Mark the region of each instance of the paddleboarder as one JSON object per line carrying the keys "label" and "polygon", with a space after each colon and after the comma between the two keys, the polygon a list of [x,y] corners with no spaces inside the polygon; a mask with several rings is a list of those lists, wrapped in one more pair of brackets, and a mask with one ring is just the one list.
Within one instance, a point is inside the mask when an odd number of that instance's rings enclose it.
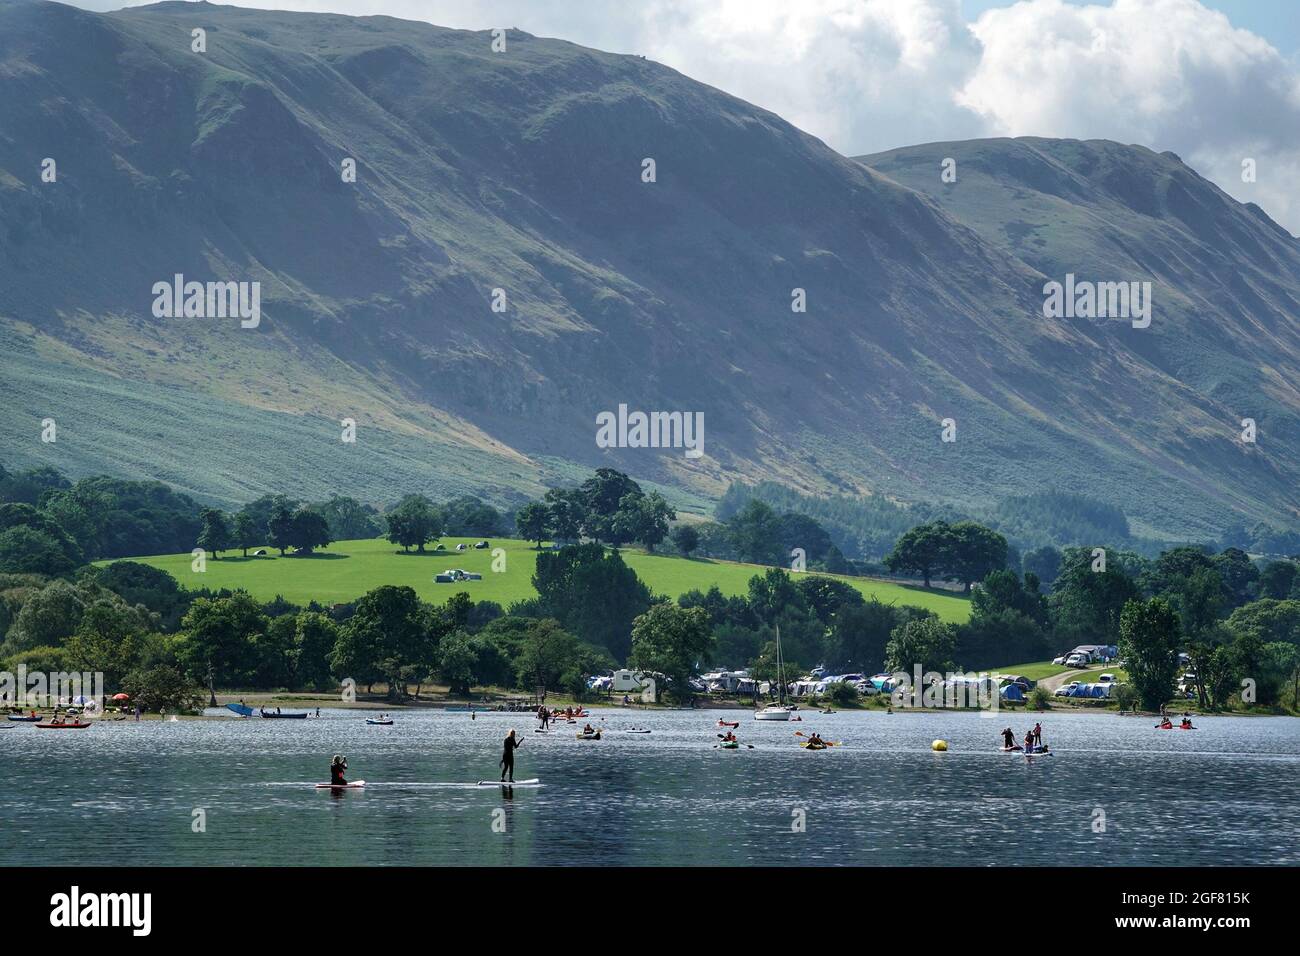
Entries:
{"label": "paddleboarder", "polygon": [[1035,723],[1033,730],[1033,734],[1035,747],[1041,747],[1042,743],[1042,736],[1041,723]]}
{"label": "paddleboarder", "polygon": [[346,786],[347,782],[343,775],[347,767],[346,759],[341,755],[335,755],[330,766],[330,781],[332,786]]}
{"label": "paddleboarder", "polygon": [[1014,750],[1016,745],[1015,744],[1014,731],[1008,727],[1002,733],[1004,740],[1004,749],[1009,750]]}
{"label": "paddleboarder", "polygon": [[509,782],[513,783],[514,753],[521,745],[521,741],[516,736],[515,730],[511,729],[505,738],[503,744],[503,754],[500,762],[501,770],[501,780],[505,782],[509,774]]}

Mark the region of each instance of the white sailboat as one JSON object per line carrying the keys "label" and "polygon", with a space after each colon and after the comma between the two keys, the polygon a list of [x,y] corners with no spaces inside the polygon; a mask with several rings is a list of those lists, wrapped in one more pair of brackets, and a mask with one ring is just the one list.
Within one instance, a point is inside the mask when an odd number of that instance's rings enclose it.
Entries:
{"label": "white sailboat", "polygon": [[755,712],[754,720],[768,720],[789,721],[791,713],[791,708],[786,706],[784,697],[785,689],[781,643],[779,625],[776,628],[777,682],[779,704],[769,705]]}

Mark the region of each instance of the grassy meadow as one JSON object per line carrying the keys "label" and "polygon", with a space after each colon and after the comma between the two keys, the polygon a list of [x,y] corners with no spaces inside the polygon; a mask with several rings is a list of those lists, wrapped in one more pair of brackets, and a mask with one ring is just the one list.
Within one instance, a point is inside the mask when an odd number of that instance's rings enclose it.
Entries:
{"label": "grassy meadow", "polygon": [[[273,550],[268,556],[243,558],[238,551],[224,553],[220,559],[208,558],[205,572],[193,572],[190,554],[165,555],[130,559],[167,571],[185,588],[243,589],[262,601],[279,596],[302,606],[313,600],[326,604],[349,601],[380,585],[405,585],[414,588],[422,599],[436,604],[462,589],[476,600],[492,600],[504,606],[535,595],[531,582],[538,553],[530,543],[512,539],[492,539],[492,549],[455,552],[456,543],[474,543],[471,538],[446,538],[439,541],[448,551],[404,554],[396,546],[382,539],[343,541],[308,557],[281,557]],[[745,594],[749,578],[766,570],[758,566],[624,549],[623,558],[654,593],[675,598],[694,587],[704,591],[715,584],[727,595]],[[926,607],[948,622],[964,622],[969,616],[969,601],[961,595],[863,578],[837,576],[869,597],[874,596],[884,602]],[[450,568],[484,574],[481,581],[435,584],[434,575]],[[493,549],[504,548],[504,571],[493,572]]]}

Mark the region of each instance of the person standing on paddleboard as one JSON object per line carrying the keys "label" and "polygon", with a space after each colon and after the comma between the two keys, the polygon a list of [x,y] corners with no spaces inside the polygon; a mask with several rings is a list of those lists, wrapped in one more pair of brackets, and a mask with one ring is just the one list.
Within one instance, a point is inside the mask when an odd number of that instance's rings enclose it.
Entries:
{"label": "person standing on paddleboard", "polygon": [[1036,723],[1033,730],[1034,743],[1035,747],[1041,747],[1042,743],[1042,736],[1041,723]]}
{"label": "person standing on paddleboard", "polygon": [[335,755],[330,766],[331,786],[346,786],[347,782],[343,775],[347,767],[346,759],[341,755]]}
{"label": "person standing on paddleboard", "polygon": [[505,782],[509,773],[509,782],[513,783],[514,751],[520,747],[521,743],[517,737],[515,730],[511,729],[504,740],[503,745],[503,753],[500,763],[502,769],[501,774],[501,780]]}
{"label": "person standing on paddleboard", "polygon": [[541,722],[541,729],[545,731],[549,729],[549,722],[550,716],[549,711],[544,705],[539,708],[538,715]]}

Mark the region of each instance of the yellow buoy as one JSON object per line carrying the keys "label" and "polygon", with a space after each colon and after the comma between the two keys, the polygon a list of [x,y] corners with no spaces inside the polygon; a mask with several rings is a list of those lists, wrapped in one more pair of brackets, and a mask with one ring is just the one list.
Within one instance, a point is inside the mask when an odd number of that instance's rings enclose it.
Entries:
{"label": "yellow buoy", "polygon": [[937,739],[932,742],[932,750],[938,752],[943,752],[947,750],[947,742],[941,739]]}

